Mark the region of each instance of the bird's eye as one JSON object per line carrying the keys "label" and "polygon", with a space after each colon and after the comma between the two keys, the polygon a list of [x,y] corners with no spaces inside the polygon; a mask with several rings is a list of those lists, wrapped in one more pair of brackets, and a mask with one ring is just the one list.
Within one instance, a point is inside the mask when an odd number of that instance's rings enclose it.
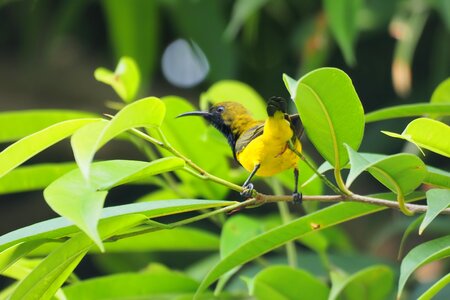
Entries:
{"label": "bird's eye", "polygon": [[219,113],[223,113],[225,109],[223,106],[218,106],[220,107],[217,107],[216,111]]}

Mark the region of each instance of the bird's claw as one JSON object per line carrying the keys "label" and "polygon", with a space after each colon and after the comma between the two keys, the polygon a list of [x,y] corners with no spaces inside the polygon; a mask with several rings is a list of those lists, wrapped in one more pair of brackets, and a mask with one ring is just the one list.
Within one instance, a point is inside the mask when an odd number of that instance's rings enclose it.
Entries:
{"label": "bird's claw", "polygon": [[295,192],[292,196],[293,196],[293,202],[295,205],[299,205],[302,204],[302,193]]}
{"label": "bird's claw", "polygon": [[247,199],[252,197],[253,195],[254,187],[252,183],[248,183],[248,184],[243,186],[243,191],[239,194],[242,194],[240,195]]}

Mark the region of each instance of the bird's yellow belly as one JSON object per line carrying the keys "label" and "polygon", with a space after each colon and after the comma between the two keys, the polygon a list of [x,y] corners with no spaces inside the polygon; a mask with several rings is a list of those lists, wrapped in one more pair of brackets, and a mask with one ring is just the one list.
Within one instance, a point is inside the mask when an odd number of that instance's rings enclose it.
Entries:
{"label": "bird's yellow belly", "polygon": [[[260,167],[255,175],[264,176],[271,176],[290,168],[297,166],[299,157],[289,149],[287,141],[283,138],[275,139],[268,139],[263,136],[259,136],[250,143],[239,153],[237,153],[237,159],[246,170],[250,172],[254,169],[255,165],[260,164]],[[301,152],[301,145],[299,141],[296,141],[295,146],[298,151]]]}

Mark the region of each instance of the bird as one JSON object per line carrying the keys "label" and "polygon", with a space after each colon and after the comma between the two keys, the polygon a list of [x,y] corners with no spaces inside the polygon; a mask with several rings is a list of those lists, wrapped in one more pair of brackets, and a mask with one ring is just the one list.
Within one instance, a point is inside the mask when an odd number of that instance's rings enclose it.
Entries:
{"label": "bird", "polygon": [[254,187],[251,181],[254,176],[268,177],[289,169],[293,169],[294,177],[293,203],[302,203],[302,194],[298,192],[298,181],[299,173],[298,166],[299,156],[291,150],[288,144],[292,143],[297,152],[301,152],[302,148],[300,138],[303,132],[303,127],[298,114],[287,115],[287,101],[281,97],[271,97],[267,103],[267,120],[255,120],[249,111],[240,103],[231,101],[219,102],[210,107],[209,111],[193,111],[180,114],[176,117],[201,116],[225,136],[232,150],[234,159],[251,174],[248,177],[242,186],[243,190],[240,194],[247,199],[253,196]]}

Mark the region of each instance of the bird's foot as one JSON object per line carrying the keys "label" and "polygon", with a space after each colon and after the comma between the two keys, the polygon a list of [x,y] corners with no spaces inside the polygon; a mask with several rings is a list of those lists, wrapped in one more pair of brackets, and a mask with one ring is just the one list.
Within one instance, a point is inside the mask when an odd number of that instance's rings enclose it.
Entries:
{"label": "bird's foot", "polygon": [[302,200],[303,196],[302,193],[295,192],[292,196],[293,196],[293,203],[296,205],[300,205],[302,204]]}
{"label": "bird's foot", "polygon": [[243,190],[240,194],[246,199],[254,197],[253,196],[254,187],[252,183],[248,183],[247,185],[242,186]]}

